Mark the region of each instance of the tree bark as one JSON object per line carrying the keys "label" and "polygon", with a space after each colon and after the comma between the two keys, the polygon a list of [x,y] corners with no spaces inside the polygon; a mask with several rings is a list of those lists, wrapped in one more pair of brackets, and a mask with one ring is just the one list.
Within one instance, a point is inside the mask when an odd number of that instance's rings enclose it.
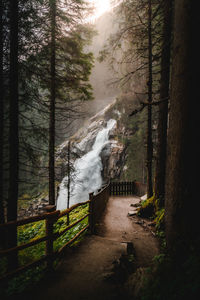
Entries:
{"label": "tree bark", "polygon": [[56,87],[55,83],[56,79],[55,60],[56,59],[55,46],[55,41],[56,19],[56,0],[50,0],[50,7],[51,29],[51,55],[50,60],[51,74],[50,101],[50,112],[49,133],[49,204],[51,205],[55,205],[55,111],[56,91]]}
{"label": "tree bark", "polygon": [[0,102],[0,224],[4,223],[5,222],[4,215],[3,195],[4,194],[3,189],[3,146],[4,122],[4,93],[3,74],[3,21],[3,4],[2,0],[0,0],[0,93],[1,97]]}
{"label": "tree bark", "polygon": [[[8,195],[7,218],[8,221],[15,221],[17,218],[18,186],[19,179],[18,176],[19,172],[18,168],[19,160],[19,143],[18,120],[19,113],[18,106],[18,0],[11,0],[10,3],[10,79],[10,92],[9,115],[9,173],[9,188]],[[15,247],[17,244],[17,228],[12,228],[14,229],[9,230],[8,241],[8,247]],[[10,269],[15,267],[17,264],[17,255],[12,255],[10,262]]]}
{"label": "tree bark", "polygon": [[160,207],[164,206],[165,183],[166,163],[167,141],[168,110],[169,89],[170,71],[170,63],[171,41],[171,33],[172,11],[172,0],[163,1],[164,18],[163,31],[163,40],[161,62],[161,74],[160,95],[160,99],[167,99],[161,102],[159,106],[158,134],[157,156],[156,159],[155,184],[155,195],[156,199],[159,199]]}
{"label": "tree bark", "polygon": [[[71,144],[69,140],[68,145],[68,156],[67,171],[68,180],[67,185],[68,192],[67,201],[67,208],[69,208],[70,202],[70,158]],[[69,226],[69,214],[67,214],[67,223]]]}
{"label": "tree bark", "polygon": [[147,197],[149,198],[153,195],[152,180],[152,164],[153,152],[152,131],[152,104],[151,106],[152,100],[152,7],[151,0],[149,0],[148,3],[148,71],[149,75],[148,84],[148,110],[147,139],[147,159],[146,163],[147,167]]}
{"label": "tree bark", "polygon": [[[0,93],[1,97],[0,102],[0,224],[1,224],[5,223],[4,206],[4,187],[3,183],[4,177],[4,166],[3,168],[4,163],[3,150],[4,140],[3,135],[4,137],[4,92],[3,71],[3,4],[2,0],[0,0]],[[0,248],[5,246],[5,232],[4,230],[0,230],[0,237],[1,235],[0,244]]]}
{"label": "tree bark", "polygon": [[175,0],[175,7],[174,39],[173,50],[172,79],[171,87],[169,128],[166,184],[165,188],[166,192],[166,240],[169,251],[177,256],[188,253],[189,249],[191,248],[191,244],[197,244],[199,248],[199,239],[200,233],[198,204],[199,200],[198,192],[199,180],[198,172],[200,147],[196,132],[199,127],[199,112],[196,108],[196,100],[199,95],[198,87],[199,87],[197,72],[199,72],[199,45],[196,41],[195,31],[198,27],[198,17],[196,16],[198,9],[196,2],[188,0]]}

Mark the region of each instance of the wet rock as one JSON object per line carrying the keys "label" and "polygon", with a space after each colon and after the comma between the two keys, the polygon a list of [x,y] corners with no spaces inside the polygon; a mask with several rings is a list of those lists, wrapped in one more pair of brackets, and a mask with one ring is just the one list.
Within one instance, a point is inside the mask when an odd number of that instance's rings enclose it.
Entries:
{"label": "wet rock", "polygon": [[140,207],[142,205],[139,203],[134,203],[136,204],[132,204],[129,206],[134,207]]}
{"label": "wet rock", "polygon": [[128,212],[128,216],[133,216],[137,214],[137,209],[133,210]]}
{"label": "wet rock", "polygon": [[140,196],[141,201],[143,201],[147,199],[147,194],[143,195],[141,198]]}
{"label": "wet rock", "polygon": [[112,140],[109,144],[105,146],[101,153],[101,157],[103,166],[102,176],[105,181],[107,181],[112,178],[113,179],[119,178],[121,173],[123,169],[123,165],[125,152],[125,146],[119,142]]}
{"label": "wet rock", "polygon": [[143,220],[139,220],[135,222],[136,224],[143,225],[144,223],[144,221]]}

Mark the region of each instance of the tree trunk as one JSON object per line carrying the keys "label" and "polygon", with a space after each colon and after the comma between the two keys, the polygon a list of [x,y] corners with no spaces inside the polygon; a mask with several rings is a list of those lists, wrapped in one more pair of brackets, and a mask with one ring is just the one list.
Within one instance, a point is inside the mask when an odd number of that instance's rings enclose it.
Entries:
{"label": "tree trunk", "polygon": [[[1,77],[0,84],[0,93],[1,97],[0,102],[0,224],[1,224],[5,223],[4,208],[4,196],[3,198],[4,192],[4,187],[3,183],[4,177],[3,164],[4,166],[3,152],[4,138],[3,140],[4,130],[4,92],[3,71],[3,4],[2,0],[0,0],[0,79]],[[5,234],[4,230],[0,230],[0,237],[1,235],[0,244],[0,248],[4,247],[5,241]]]}
{"label": "tree trunk", "polygon": [[4,94],[3,75],[3,24],[2,20],[3,16],[3,5],[2,0],[0,0],[0,79],[1,77],[0,84],[0,93],[1,97],[0,102],[0,224],[4,223],[4,217],[3,198],[3,143],[4,121]]}
{"label": "tree trunk", "polygon": [[166,162],[167,134],[168,112],[169,87],[170,73],[170,63],[171,41],[171,32],[172,10],[172,0],[163,1],[164,18],[163,33],[162,55],[161,60],[161,75],[160,96],[160,100],[163,100],[159,106],[158,134],[158,141],[156,162],[155,181],[155,197],[160,200],[160,206],[163,207],[164,205],[165,183]]}
{"label": "tree trunk", "polygon": [[[67,185],[68,193],[67,204],[67,208],[69,208],[70,202],[70,149],[71,151],[70,147],[71,149],[70,145],[71,147],[70,143],[71,144],[69,140],[68,145],[68,158],[67,171],[68,181]],[[69,213],[67,216],[67,223],[69,226]]]}
{"label": "tree trunk", "polygon": [[[19,177],[18,179],[19,147],[18,119],[19,112],[18,109],[18,0],[11,0],[10,3],[10,88],[9,119],[10,123],[9,128],[9,188],[8,195],[7,218],[8,221],[15,221],[17,218],[18,187]],[[15,247],[17,244],[17,228],[12,228],[14,229],[9,230],[8,241],[8,247]],[[9,265],[10,269],[15,267],[17,264],[17,259],[16,255],[12,255]]]}
{"label": "tree trunk", "polygon": [[50,101],[50,113],[49,134],[49,204],[51,205],[55,205],[55,106],[56,92],[55,81],[56,77],[55,66],[55,39],[56,17],[56,0],[50,0],[50,7],[51,29],[51,55],[50,60],[51,70],[51,74]]}
{"label": "tree trunk", "polygon": [[196,2],[189,0],[175,0],[175,7],[174,39],[173,52],[172,76],[170,110],[168,144],[167,170],[165,191],[166,195],[165,201],[166,211],[166,239],[168,248],[170,252],[179,256],[188,252],[191,247],[191,243],[199,243],[200,230],[199,221],[199,210],[197,209],[199,200],[198,188],[199,184],[199,179],[198,172],[200,147],[196,132],[199,128],[199,112],[196,106],[197,94],[199,98],[199,86],[197,73],[199,72],[199,45],[196,41],[195,31],[198,27],[197,21],[198,17],[196,16],[198,9]]}
{"label": "tree trunk", "polygon": [[146,161],[147,169],[147,197],[149,198],[153,195],[152,180],[152,162],[153,152],[152,131],[152,19],[151,21],[152,15],[152,11],[151,0],[149,0],[148,3],[148,71],[149,75],[148,86],[148,110],[147,139],[147,163]]}

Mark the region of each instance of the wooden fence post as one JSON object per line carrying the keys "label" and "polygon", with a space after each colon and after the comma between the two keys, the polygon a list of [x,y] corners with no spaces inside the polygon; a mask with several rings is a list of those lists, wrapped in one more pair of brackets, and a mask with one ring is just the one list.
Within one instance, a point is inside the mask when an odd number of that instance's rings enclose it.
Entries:
{"label": "wooden fence post", "polygon": [[134,196],[135,192],[135,181],[133,181],[132,184],[132,193]]}
{"label": "wooden fence post", "polygon": [[93,201],[94,193],[90,193],[89,196],[89,201],[90,199],[89,206],[89,229],[91,234],[95,233],[94,232],[94,217],[93,213],[94,215],[93,207],[94,209],[93,205]]}
{"label": "wooden fence post", "polygon": [[[46,249],[45,253],[47,257],[47,269],[50,273],[53,269],[53,260],[54,262],[53,255],[53,240],[54,242],[53,235],[53,227],[54,223],[57,219],[57,215],[59,214],[59,211],[56,211],[56,207],[54,205],[50,205],[46,207],[47,212],[49,212],[46,219],[46,236],[48,236],[49,237],[46,242]],[[50,213],[52,212],[55,212],[55,214]]]}

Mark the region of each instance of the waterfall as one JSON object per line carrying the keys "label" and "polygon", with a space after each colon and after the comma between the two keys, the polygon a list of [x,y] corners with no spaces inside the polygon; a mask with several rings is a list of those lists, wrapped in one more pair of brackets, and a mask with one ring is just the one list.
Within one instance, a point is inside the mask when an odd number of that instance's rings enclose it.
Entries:
{"label": "waterfall", "polygon": [[[102,181],[101,172],[103,168],[100,155],[102,150],[107,143],[109,143],[109,131],[116,125],[116,120],[111,119],[107,122],[107,126],[100,131],[97,135],[91,151],[75,161],[74,166],[74,171],[72,175],[73,181],[70,188],[70,206],[71,206],[77,203],[83,202],[89,200],[89,193],[93,192],[95,193],[102,185]],[[60,185],[59,195],[57,201],[57,209],[62,210],[67,208],[67,194],[68,192],[67,187],[67,183],[68,179],[66,175],[63,179]]]}

